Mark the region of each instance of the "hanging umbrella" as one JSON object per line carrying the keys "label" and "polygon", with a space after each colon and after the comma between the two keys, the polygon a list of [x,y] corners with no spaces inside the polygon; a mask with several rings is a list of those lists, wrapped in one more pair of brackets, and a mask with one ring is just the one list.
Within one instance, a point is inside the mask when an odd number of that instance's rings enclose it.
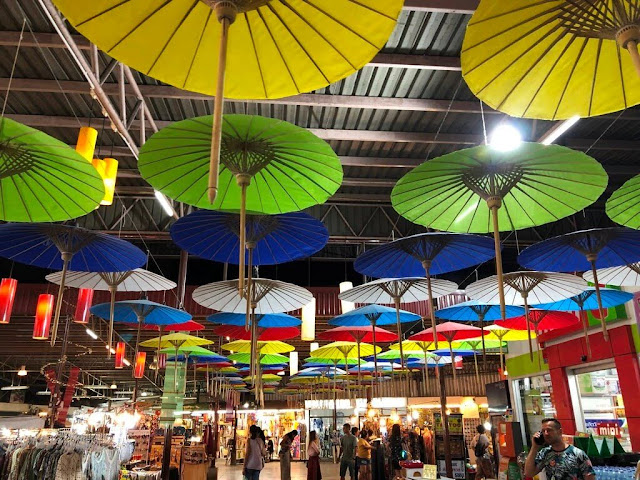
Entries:
{"label": "hanging umbrella", "polygon": [[[439,340],[448,343],[450,355],[453,359],[453,351],[452,342],[478,337],[483,335],[482,329],[469,325],[452,322],[444,322],[436,326],[434,335],[434,329],[427,329],[412,335],[409,339],[413,341],[434,342],[437,351],[437,344]],[[453,368],[453,376],[455,382],[456,376],[455,368]]]}
{"label": "hanging umbrella", "polygon": [[[341,293],[338,298],[345,301],[368,304],[376,303],[395,304],[398,337],[402,340],[402,334],[400,322],[400,306],[401,302],[411,303],[421,301],[432,300],[455,291],[457,287],[456,283],[440,279],[426,279],[422,277],[408,277],[396,279],[390,278],[376,280],[353,288]],[[431,310],[433,302],[428,306]],[[403,369],[404,361],[401,357]]]}
{"label": "hanging umbrella", "polygon": [[[262,379],[265,383],[269,382],[274,382],[278,383],[283,379],[280,376],[272,374],[264,374],[263,376],[262,374]],[[254,381],[255,377],[249,376],[245,376],[242,380],[247,383],[251,383]]]}
{"label": "hanging umbrella", "polygon": [[[430,355],[427,351],[435,349],[434,341],[420,341],[404,340],[402,343],[403,350],[411,352],[418,351],[422,352],[423,356],[422,358],[426,365],[427,360]],[[429,378],[428,371],[426,368],[423,373],[425,385],[429,386]],[[400,343],[390,345],[390,350],[397,350],[401,347]],[[413,356],[408,356],[409,359],[413,358]]]}
{"label": "hanging umbrella", "polygon": [[[398,0],[363,3],[350,0],[334,0],[330,3],[312,4],[298,0],[283,2],[233,0],[196,3],[187,0],[133,7],[113,0],[110,5],[102,4],[79,9],[77,3],[69,0],[56,0],[56,4],[76,29],[109,55],[145,74],[180,88],[214,95],[213,140],[203,177],[209,172],[208,199],[213,204],[218,189],[218,164],[225,154],[225,126],[221,124],[224,97],[247,99],[280,98],[323,88],[354,73],[365,65],[385,44],[396,24],[403,2]],[[219,53],[215,55],[216,39],[219,39]]]}
{"label": "hanging umbrella", "polygon": [[54,319],[51,346],[55,344],[64,291],[67,270],[97,272],[118,272],[138,268],[146,262],[146,255],[138,248],[128,242],[115,237],[77,227],[55,224],[8,224],[0,225],[0,256],[21,263],[52,269],[62,269]]}
{"label": "hanging umbrella", "polygon": [[[259,355],[288,353],[295,350],[295,347],[289,344],[279,341],[259,341],[257,344],[257,350]],[[236,341],[224,344],[220,347],[226,350],[236,353],[251,353],[252,346],[250,341],[242,340],[236,340]]]}
{"label": "hanging umbrella", "polygon": [[[337,316],[329,320],[328,325],[353,327],[366,326],[376,327],[382,325],[397,325],[398,315],[395,308],[388,307],[374,304],[369,304]],[[399,319],[400,323],[416,322],[421,320],[420,316],[416,314],[402,310],[399,310]],[[371,342],[376,346],[376,339],[374,335]],[[377,357],[374,353],[374,364],[377,363]]]}
{"label": "hanging umbrella", "polygon": [[578,318],[574,315],[565,312],[531,308],[528,317],[530,325],[526,325],[527,320],[525,316],[516,317],[505,320],[496,321],[495,324],[511,329],[520,330],[534,330],[537,336],[542,331],[547,331],[575,326],[579,323]]}
{"label": "hanging umbrella", "polygon": [[[297,327],[284,327],[262,328],[258,327],[254,330],[257,335],[257,340],[260,342],[276,340],[280,341],[285,340],[292,339],[300,335],[300,329]],[[226,337],[234,339],[247,340],[251,340],[252,332],[241,326],[225,325],[221,325],[213,329],[213,333],[221,337]]]}
{"label": "hanging umbrella", "polygon": [[455,353],[456,349],[473,351],[475,369],[476,373],[476,378],[479,379],[479,372],[476,352],[480,350],[482,351],[484,356],[486,353],[486,349],[493,349],[498,348],[502,349],[503,343],[497,340],[485,340],[486,335],[482,335],[481,339],[469,339],[462,341],[453,343],[452,346]]}
{"label": "hanging umbrella", "polygon": [[514,0],[507,2],[482,1],[467,26],[461,54],[462,73],[468,86],[478,98],[492,107],[513,116],[551,120],[569,118],[573,116],[588,117],[623,110],[640,102],[640,58],[636,45],[640,38],[640,12],[635,1],[626,0],[571,2],[556,0],[537,2],[530,0]]}
{"label": "hanging umbrella", "polygon": [[[495,321],[503,318],[499,305],[483,303],[474,300],[471,300],[438,310],[438,317],[445,320],[456,321],[478,321],[482,330],[486,321]],[[505,307],[504,318],[510,318],[524,314],[524,309],[518,306],[506,305]],[[486,365],[486,356],[485,349],[483,346],[483,358]]]}
{"label": "hanging umbrella", "polygon": [[[158,350],[165,348],[173,348],[176,356],[180,350],[195,346],[199,346],[212,344],[212,341],[183,333],[172,333],[167,335],[163,335],[159,337],[141,342],[139,346],[150,348],[154,348]],[[174,362],[174,387],[177,393],[177,362]]]}
{"label": "hanging umbrella", "polygon": [[[358,346],[358,359],[362,356],[360,353],[360,348],[361,342],[373,342],[375,353],[376,340],[382,342],[390,342],[398,339],[397,335],[381,328],[376,327],[370,326],[346,326],[333,328],[320,333],[317,337],[321,340],[337,341],[356,342]],[[360,375],[358,375],[358,383],[360,386]]]}
{"label": "hanging umbrella", "polygon": [[[168,325],[154,325],[150,324],[141,326],[145,330],[160,331],[161,329],[167,332],[194,332],[203,330],[207,327],[199,323],[192,320],[187,321],[187,322]],[[137,324],[130,323],[126,323],[127,326],[137,327]]]}
{"label": "hanging umbrella", "polygon": [[637,175],[624,183],[620,188],[615,191],[607,201],[605,206],[606,212],[610,219],[619,224],[636,229],[640,229],[640,197],[638,192],[640,191],[640,175]]}
{"label": "hanging umbrella", "polygon": [[633,294],[617,290],[604,288],[600,289],[600,302],[598,301],[595,287],[590,287],[577,294],[568,298],[560,299],[556,301],[533,305],[536,307],[544,310],[567,311],[579,311],[582,322],[584,335],[587,348],[587,354],[590,359],[591,351],[588,333],[588,320],[585,310],[592,310],[599,309],[600,305],[604,308],[609,308],[624,304],[633,298]]}
{"label": "hanging umbrella", "polygon": [[[625,286],[640,286],[640,262],[634,262],[624,266],[604,268],[597,270],[597,277],[599,282],[606,285]],[[596,276],[590,271],[588,271],[583,274],[583,278],[588,282],[595,283],[594,281]]]}
{"label": "hanging umbrella", "polygon": [[412,222],[439,230],[462,232],[493,233],[496,258],[496,271],[498,278],[499,304],[506,319],[500,239],[500,231],[507,230],[512,231],[553,222],[581,210],[598,199],[607,185],[607,173],[596,160],[580,152],[556,145],[547,146],[536,143],[523,143],[517,150],[506,152],[496,150],[486,145],[461,150],[431,160],[413,169],[398,182],[392,192],[392,204],[398,213]]}
{"label": "hanging umbrella", "polygon": [[[426,275],[427,281],[431,283],[431,275],[436,275],[458,270],[486,262],[495,256],[493,243],[490,238],[474,235],[439,232],[430,232],[399,239],[386,245],[368,251],[357,258],[354,267],[360,273],[375,277],[404,277]],[[429,313],[431,324],[435,334],[436,323],[433,308],[429,308]],[[433,297],[429,287],[429,305],[433,305]]]}
{"label": "hanging umbrella", "polygon": [[[301,325],[301,320],[293,316],[282,313],[275,313],[271,314],[255,314],[258,328],[271,328],[294,327]],[[217,324],[240,326],[245,326],[245,314],[220,312],[206,317],[207,321]]]}
{"label": "hanging umbrella", "polygon": [[4,117],[0,117],[0,124],[0,213],[0,220],[10,222],[53,222],[73,219],[89,213],[99,206],[105,192],[103,180],[92,164],[66,144],[42,132]]}
{"label": "hanging umbrella", "polygon": [[[130,292],[164,291],[176,288],[176,283],[169,280],[162,276],[141,268],[137,268],[132,270],[120,272],[85,272],[67,271],[65,281],[66,286],[77,288],[88,288],[94,290],[109,291],[111,298],[109,321],[109,357],[111,351],[113,339],[114,305],[117,291]],[[44,277],[49,281],[59,285],[63,282],[63,272],[55,272]]]}
{"label": "hanging umbrella", "polygon": [[[535,332],[509,329],[500,325],[492,324],[484,328],[484,338],[485,342],[493,341],[494,340],[499,342],[499,351],[501,366],[501,370],[504,372],[503,346],[504,342],[529,340],[531,338],[536,338]],[[467,341],[471,341],[475,339],[467,339]]]}
{"label": "hanging umbrella", "polygon": [[213,117],[209,116],[193,118],[174,123],[153,135],[142,147],[138,164],[141,175],[157,190],[178,201],[202,208],[232,211],[239,211],[239,250],[240,288],[244,288],[245,234],[246,213],[274,214],[292,212],[323,203],[336,192],[342,181],[342,167],[339,159],[328,144],[307,130],[284,121],[259,116],[225,115],[223,122],[220,182],[220,194],[213,204],[207,196],[206,174],[211,146],[211,128]]}
{"label": "hanging umbrella", "polygon": [[[305,359],[304,368],[316,368],[332,366],[339,363],[346,365],[344,366],[355,365],[361,363],[356,357],[344,359],[345,358],[338,358],[334,360],[333,358],[326,358],[314,356]],[[338,371],[337,367],[334,368]],[[315,354],[315,350],[312,354]]]}
{"label": "hanging umbrella", "polygon": [[[466,289],[467,295],[476,300],[483,303],[496,303],[498,299],[496,292],[498,285],[504,284],[504,295],[506,303],[512,305],[524,305],[526,318],[528,318],[529,306],[533,304],[547,303],[571,297],[582,292],[586,286],[586,282],[579,277],[568,274],[548,272],[523,271],[504,274],[503,280],[495,276],[479,280],[469,285]],[[531,332],[528,328],[530,360],[533,360],[533,350],[531,340]]]}
{"label": "hanging umbrella", "polygon": [[526,268],[549,271],[568,272],[591,270],[596,290],[596,297],[599,302],[600,316],[604,339],[608,340],[605,317],[600,299],[600,288],[596,268],[614,267],[633,262],[640,261],[640,231],[620,227],[615,228],[604,228],[579,231],[563,235],[540,242],[522,251],[518,258],[518,263]]}
{"label": "hanging umbrella", "polygon": [[[258,360],[261,365],[271,365],[269,366],[287,364],[289,361],[289,357],[279,354],[262,354]],[[251,360],[250,353],[233,353],[228,355],[229,359],[240,364],[249,365]]]}

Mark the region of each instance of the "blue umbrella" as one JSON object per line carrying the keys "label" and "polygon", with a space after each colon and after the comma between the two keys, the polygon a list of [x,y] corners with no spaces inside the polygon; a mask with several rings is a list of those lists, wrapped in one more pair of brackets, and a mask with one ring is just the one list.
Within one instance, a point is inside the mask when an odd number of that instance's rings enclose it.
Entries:
{"label": "blue umbrella", "polygon": [[401,277],[416,277],[425,275],[427,268],[429,274],[434,275],[455,271],[480,264],[495,257],[494,242],[492,238],[476,235],[441,232],[429,232],[415,235],[399,239],[385,245],[367,251],[358,257],[354,264],[354,268],[360,273],[376,278]]}
{"label": "blue umbrella", "polygon": [[[258,321],[257,327],[261,328],[272,328],[295,327],[301,325],[301,320],[288,314],[280,313],[276,313],[272,314],[256,314],[255,316]],[[245,326],[246,318],[245,314],[221,312],[207,316],[206,319],[207,321],[218,324],[240,326]]]}
{"label": "blue umbrella", "polygon": [[[480,322],[480,326],[483,330],[484,321],[493,321],[503,319],[499,305],[482,303],[475,300],[470,300],[465,302],[441,309],[437,311],[437,317],[451,321],[476,321]],[[504,318],[510,318],[520,316],[525,314],[525,309],[519,306],[505,305],[505,314]],[[486,366],[486,351],[484,343],[484,334],[482,335],[483,355],[483,360]]]}
{"label": "blue umbrella", "polygon": [[[621,305],[633,299],[633,294],[613,289],[605,288],[599,289],[600,299],[598,300],[597,295],[598,291],[593,287],[589,287],[579,295],[551,303],[535,305],[533,307],[545,310],[564,311],[579,311],[582,322],[589,357],[591,356],[591,352],[588,334],[588,330],[587,319],[584,310],[593,310],[598,309],[602,312],[601,308],[609,308]],[[602,316],[601,312],[601,321],[606,321]]]}
{"label": "blue umbrella", "polygon": [[7,223],[0,226],[0,256],[21,263],[57,270],[62,269],[61,279],[57,297],[51,342],[52,347],[56,340],[67,270],[91,272],[117,272],[135,269],[145,264],[147,259],[143,251],[128,242],[112,236],[76,227],[57,224],[19,224]]}
{"label": "blue umbrella", "polygon": [[526,268],[543,271],[566,272],[584,271],[591,270],[595,286],[595,290],[604,338],[608,340],[608,336],[597,274],[597,269],[624,265],[640,261],[640,231],[633,229],[621,227],[613,227],[578,231],[549,239],[538,243],[522,251],[518,258],[518,263]]}
{"label": "blue umbrella", "polygon": [[[325,226],[318,220],[306,213],[298,212],[289,214],[269,215],[247,215],[246,234],[246,242],[249,253],[253,253],[252,264],[257,265],[270,265],[283,263],[310,256],[323,248],[329,240],[329,233]],[[239,264],[239,234],[240,218],[238,214],[206,210],[200,210],[183,217],[171,226],[171,237],[179,247],[199,257],[220,262],[235,264]]]}

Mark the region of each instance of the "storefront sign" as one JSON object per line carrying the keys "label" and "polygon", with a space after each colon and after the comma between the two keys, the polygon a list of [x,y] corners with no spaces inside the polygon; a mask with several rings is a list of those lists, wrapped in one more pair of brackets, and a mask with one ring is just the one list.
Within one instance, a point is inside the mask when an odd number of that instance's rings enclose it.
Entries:
{"label": "storefront sign", "polygon": [[[453,476],[454,479],[466,479],[465,464],[465,460],[452,460],[452,464]],[[441,477],[445,477],[447,476],[445,460],[438,460],[438,471]]]}
{"label": "storefront sign", "polygon": [[594,420],[587,419],[585,422],[587,429],[591,431],[594,435],[601,436],[614,436],[620,438],[621,434],[620,428],[623,424],[623,420],[619,419],[592,419]]}

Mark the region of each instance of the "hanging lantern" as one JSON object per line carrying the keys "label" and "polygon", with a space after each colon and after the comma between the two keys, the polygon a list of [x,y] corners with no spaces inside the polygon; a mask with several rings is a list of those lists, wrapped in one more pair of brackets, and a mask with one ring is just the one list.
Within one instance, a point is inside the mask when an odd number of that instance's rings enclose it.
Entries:
{"label": "hanging lantern", "polygon": [[38,298],[34,326],[33,334],[32,338],[38,340],[47,340],[49,337],[49,333],[54,305],[54,296],[51,294],[41,294]]}
{"label": "hanging lantern", "polygon": [[290,361],[289,365],[290,369],[290,376],[296,375],[297,374],[299,370],[298,365],[298,353],[297,351],[293,351],[289,353],[290,357]]}
{"label": "hanging lantern", "polygon": [[134,374],[134,378],[138,379],[143,378],[144,374],[145,365],[146,359],[146,352],[138,352],[135,359]]}
{"label": "hanging lantern", "polygon": [[463,369],[463,361],[462,357],[458,356],[455,357],[454,365],[456,370],[460,370]]}
{"label": "hanging lantern", "polygon": [[115,352],[115,367],[116,369],[120,369],[124,368],[125,345],[125,343],[123,342],[117,342]]}
{"label": "hanging lantern", "polygon": [[[355,310],[355,303],[341,300],[341,309],[343,314]],[[353,283],[348,281],[344,281],[339,284],[339,289],[340,293],[342,293],[353,288]]]}
{"label": "hanging lantern", "polygon": [[319,347],[319,343],[317,342],[314,342],[310,343],[310,352],[312,352],[318,349]]}
{"label": "hanging lantern", "polygon": [[106,158],[103,160],[95,158],[91,162],[102,178],[105,190],[105,195],[100,203],[102,205],[110,205],[113,203],[118,167],[118,161],[113,158]]}
{"label": "hanging lantern", "polygon": [[92,303],[94,290],[86,288],[81,288],[78,293],[78,297],[77,304],[74,317],[74,322],[80,324],[88,324],[89,319],[90,315],[90,310]]}
{"label": "hanging lantern", "polygon": [[157,356],[157,367],[158,369],[162,369],[166,368],[167,359],[167,355],[166,353],[162,353]]}
{"label": "hanging lantern", "polygon": [[81,127],[79,133],[78,138],[75,150],[89,162],[92,163],[94,154],[98,131],[91,127]]}
{"label": "hanging lantern", "polygon": [[315,324],[316,302],[314,297],[311,302],[303,307],[301,315],[302,320],[301,331],[301,340],[306,341],[311,341],[315,339]]}
{"label": "hanging lantern", "polygon": [[3,278],[0,283],[0,324],[7,324],[9,323],[14,300],[17,288],[17,280],[10,278]]}

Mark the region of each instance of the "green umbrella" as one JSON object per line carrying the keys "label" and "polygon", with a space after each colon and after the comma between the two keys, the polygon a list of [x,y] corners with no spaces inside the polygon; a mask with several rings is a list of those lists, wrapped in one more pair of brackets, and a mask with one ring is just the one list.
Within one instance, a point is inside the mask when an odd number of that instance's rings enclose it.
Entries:
{"label": "green umbrella", "polygon": [[458,151],[427,161],[402,177],[393,190],[391,198],[393,206],[398,213],[412,222],[439,230],[471,233],[494,233],[498,286],[502,317],[505,318],[505,308],[500,241],[500,231],[511,231],[546,224],[571,215],[595,202],[606,188],[608,177],[602,166],[594,158],[562,146],[523,142],[517,149],[504,152],[485,145]]}
{"label": "green umbrella", "polygon": [[3,117],[0,121],[0,220],[12,222],[56,222],[80,217],[92,211],[99,206],[105,192],[103,180],[95,168],[77,152],[64,143],[40,131]]}
{"label": "green umbrella", "polygon": [[626,182],[617,190],[613,193],[606,203],[606,214],[616,223],[636,229],[640,229],[640,175],[637,175]]}
{"label": "green umbrella", "polygon": [[311,206],[323,203],[336,192],[342,181],[343,174],[340,160],[327,143],[306,130],[284,121],[258,116],[234,114],[223,117],[219,181],[219,192],[212,205],[207,196],[212,120],[212,116],[197,117],[175,123],[154,134],[142,147],[138,164],[141,175],[157,190],[178,201],[201,208],[240,211],[240,290],[244,289],[245,235],[245,215],[247,211],[264,214],[275,214],[299,211]]}
{"label": "green umbrella", "polygon": [[[278,365],[286,363],[289,363],[289,358],[286,356],[278,354],[267,354],[263,355],[260,355],[259,359],[260,365]],[[234,353],[227,356],[230,360],[243,364],[250,364],[251,358],[251,353]]]}

